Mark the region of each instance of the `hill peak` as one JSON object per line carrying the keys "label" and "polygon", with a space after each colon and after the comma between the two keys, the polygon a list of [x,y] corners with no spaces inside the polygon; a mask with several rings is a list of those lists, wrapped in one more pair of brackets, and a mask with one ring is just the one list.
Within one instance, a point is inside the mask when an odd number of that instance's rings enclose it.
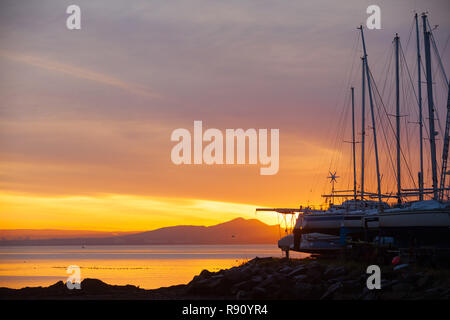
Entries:
{"label": "hill peak", "polygon": [[233,219],[216,225],[210,226],[210,228],[221,227],[240,227],[259,226],[270,226],[266,224],[257,219],[247,219],[240,217]]}

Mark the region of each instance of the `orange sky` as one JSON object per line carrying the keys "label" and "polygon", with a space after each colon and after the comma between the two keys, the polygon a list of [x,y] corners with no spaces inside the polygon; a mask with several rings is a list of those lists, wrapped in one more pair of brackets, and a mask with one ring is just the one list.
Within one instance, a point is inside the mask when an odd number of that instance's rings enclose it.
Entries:
{"label": "orange sky", "polygon": [[[324,203],[320,195],[330,191],[331,186],[326,178],[329,170],[338,170],[338,188],[351,188],[351,146],[342,141],[351,139],[348,92],[350,85],[355,85],[358,109],[360,75],[358,65],[361,53],[356,26],[365,20],[367,3],[358,1],[344,6],[329,0],[322,4],[298,2],[257,4],[251,0],[234,3],[198,0],[194,2],[134,1],[132,5],[122,1],[101,2],[79,1],[84,16],[81,31],[68,31],[65,27],[65,4],[48,1],[24,3],[13,1],[0,10],[0,67],[2,71],[0,81],[0,229],[56,229],[122,231],[147,230],[170,225],[185,224],[211,225],[237,217],[256,218],[271,224],[278,223],[275,215],[268,213],[255,214],[256,207],[296,207],[300,205]],[[169,140],[173,129],[186,128],[192,132],[194,120],[202,120],[204,128],[233,129],[280,129],[280,170],[275,176],[260,176],[259,165],[177,166],[170,161],[170,151],[175,144]],[[382,31],[367,31],[367,41],[376,77],[396,31],[406,40],[413,10],[428,10],[433,20],[444,31],[448,29],[449,8],[443,0],[429,1],[427,8],[418,8],[406,1],[395,4],[380,0],[384,22]],[[392,139],[385,142],[380,138],[383,169],[383,191],[391,190],[394,182],[386,150]],[[367,189],[375,190],[374,167],[366,169]],[[412,147],[406,154],[416,177],[417,158]],[[413,112],[403,109],[405,123],[417,121]],[[448,33],[437,34],[438,45],[444,44]],[[373,159],[373,147],[369,141],[367,157]],[[410,141],[414,141],[417,128],[410,132]],[[438,87],[437,95],[447,96]],[[394,105],[386,101],[389,109]]]}

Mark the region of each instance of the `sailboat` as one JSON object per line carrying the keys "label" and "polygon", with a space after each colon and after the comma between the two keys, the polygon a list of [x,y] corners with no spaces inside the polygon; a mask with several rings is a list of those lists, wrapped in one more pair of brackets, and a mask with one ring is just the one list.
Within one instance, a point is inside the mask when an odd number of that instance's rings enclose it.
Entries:
{"label": "sailboat", "polygon": [[[418,188],[403,189],[401,183],[401,165],[402,151],[401,147],[399,62],[400,58],[399,48],[400,40],[397,33],[394,38],[395,56],[396,125],[394,133],[396,145],[396,193],[386,194],[381,192],[381,173],[378,149],[376,117],[374,111],[374,82],[369,66],[363,27],[359,26],[363,52],[362,63],[361,142],[361,153],[360,184],[358,189],[356,169],[355,113],[354,88],[351,88],[352,116],[353,190],[335,190],[336,172],[330,174],[332,185],[332,193],[322,196],[331,202],[326,210],[319,210],[308,207],[295,209],[283,208],[261,208],[256,211],[272,211],[280,214],[297,216],[291,234],[279,240],[279,246],[283,251],[322,252],[337,250],[346,247],[348,240],[356,240],[372,242],[388,238],[392,239],[398,247],[417,246],[429,246],[450,248],[450,203],[448,193],[449,189],[446,185],[447,163],[449,146],[450,116],[450,88],[433,36],[426,13],[422,13],[423,38],[425,57],[425,67],[427,95],[431,172],[432,188],[424,188],[424,166],[422,100],[422,91],[421,68],[422,64],[419,33],[419,18],[417,12],[414,17],[415,23],[417,51],[417,99],[419,111],[420,151],[420,170],[418,174]],[[439,66],[448,89],[447,112],[442,154],[441,174],[439,178],[436,150],[435,110],[431,61],[431,47],[435,50]],[[365,190],[365,114],[366,90],[369,97],[373,143],[376,166],[376,178],[377,192],[369,192]],[[336,199],[344,199],[341,203],[335,204]]]}

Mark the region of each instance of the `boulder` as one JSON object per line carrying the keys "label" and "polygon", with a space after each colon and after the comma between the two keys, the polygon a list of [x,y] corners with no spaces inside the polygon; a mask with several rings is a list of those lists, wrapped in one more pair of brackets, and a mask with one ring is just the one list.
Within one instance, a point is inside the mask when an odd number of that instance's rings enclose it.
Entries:
{"label": "boulder", "polygon": [[283,266],[285,267],[281,267],[278,271],[280,273],[289,274],[292,270],[292,268],[288,266]]}
{"label": "boulder", "polygon": [[58,282],[54,284],[49,286],[47,289],[47,294],[50,295],[59,295],[64,293],[68,291],[70,291],[63,282],[64,281],[58,281]]}
{"label": "boulder", "polygon": [[230,270],[224,273],[224,277],[232,283],[236,283],[241,282],[248,278],[249,277],[248,273],[238,269],[230,269]]}
{"label": "boulder", "polygon": [[328,290],[324,293],[320,299],[322,300],[331,298],[333,294],[341,288],[343,287],[343,284],[341,282],[337,282],[328,288]]}
{"label": "boulder", "polygon": [[269,288],[278,285],[276,277],[273,275],[268,275],[260,284],[259,282],[259,286],[263,288]]}
{"label": "boulder", "polygon": [[438,288],[434,287],[429,289],[424,292],[424,298],[429,299],[437,299],[441,296],[441,292],[442,292],[441,288]]}
{"label": "boulder", "polygon": [[242,290],[241,290],[236,293],[236,300],[244,300],[249,299],[249,294],[246,292]]}
{"label": "boulder", "polygon": [[199,275],[201,278],[207,278],[211,277],[214,273],[211,272],[205,269],[204,270],[203,269]]}
{"label": "boulder", "polygon": [[306,278],[307,280],[307,275],[301,274],[299,275],[298,275],[293,278],[295,282],[300,282],[305,280]]}
{"label": "boulder", "polygon": [[203,279],[192,281],[187,285],[186,292],[187,294],[198,295],[209,294],[216,295],[227,295],[229,292],[230,285],[227,281],[222,278],[217,278],[213,279],[212,277],[209,279]]}
{"label": "boulder", "polygon": [[246,280],[232,286],[231,289],[231,293],[236,293],[242,290],[243,291],[250,291],[254,286],[254,282],[250,280]]}
{"label": "boulder", "polygon": [[346,275],[346,271],[345,267],[341,266],[342,267],[328,266],[325,271],[324,270],[323,277],[326,279],[330,279]]}
{"label": "boulder", "polygon": [[325,269],[325,265],[317,261],[313,261],[308,264],[305,265],[307,269],[315,269],[321,271],[319,272],[323,272]]}
{"label": "boulder", "polygon": [[305,266],[302,265],[295,268],[290,272],[287,274],[289,278],[290,277],[294,277],[301,274],[305,274],[307,270]]}
{"label": "boulder", "polygon": [[81,289],[84,293],[93,294],[101,294],[108,293],[112,291],[112,286],[109,285],[100,280],[87,278],[88,279],[84,279],[81,283]]}
{"label": "boulder", "polygon": [[258,284],[263,281],[263,277],[259,275],[256,275],[252,277],[251,280],[253,282],[256,284]]}

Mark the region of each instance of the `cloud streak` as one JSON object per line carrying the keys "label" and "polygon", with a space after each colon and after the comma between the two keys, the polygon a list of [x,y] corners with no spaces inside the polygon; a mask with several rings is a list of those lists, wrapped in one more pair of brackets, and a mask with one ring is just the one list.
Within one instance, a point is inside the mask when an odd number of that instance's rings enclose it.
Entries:
{"label": "cloud streak", "polygon": [[12,61],[22,63],[43,69],[65,74],[73,77],[87,80],[118,88],[133,94],[149,98],[161,99],[163,96],[153,91],[142,87],[138,85],[129,83],[121,80],[113,76],[91,71],[86,69],[67,64],[65,64],[36,56],[18,54],[14,54],[0,50],[0,56]]}

